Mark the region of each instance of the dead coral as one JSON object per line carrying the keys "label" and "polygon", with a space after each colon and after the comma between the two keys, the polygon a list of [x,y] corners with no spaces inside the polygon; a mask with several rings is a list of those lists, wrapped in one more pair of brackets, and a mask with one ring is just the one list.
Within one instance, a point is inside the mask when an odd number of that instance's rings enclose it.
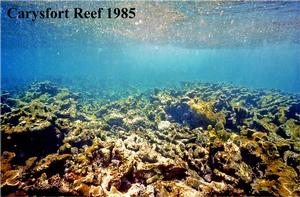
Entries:
{"label": "dead coral", "polygon": [[3,102],[0,107],[6,110],[1,116],[2,153],[1,158],[1,189],[4,189],[4,195],[14,192],[33,195],[73,195],[96,196],[212,196],[230,195],[235,196],[252,195],[299,196],[299,155],[300,151],[299,136],[299,96],[261,90],[252,90],[221,84],[201,84],[186,83],[178,90],[167,89],[163,90],[155,89],[154,93],[144,94],[135,93],[131,96],[110,102],[95,98],[83,99],[83,93],[74,93],[65,88],[61,88],[49,82],[33,84],[25,93],[13,99],[10,94],[2,94]]}

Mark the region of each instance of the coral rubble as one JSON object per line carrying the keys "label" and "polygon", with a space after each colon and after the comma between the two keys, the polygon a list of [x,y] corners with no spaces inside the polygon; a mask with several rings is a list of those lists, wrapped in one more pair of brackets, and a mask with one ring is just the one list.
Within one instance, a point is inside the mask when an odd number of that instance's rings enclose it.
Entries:
{"label": "coral rubble", "polygon": [[86,99],[83,93],[76,93],[48,82],[36,82],[26,91],[13,96],[8,93],[1,94],[1,189],[3,195],[69,195],[92,196],[210,196],[231,195],[238,196],[251,195],[300,196],[300,96],[296,94],[288,94],[275,91],[254,90],[223,84],[199,83],[183,83],[179,90],[166,89],[162,90],[154,89],[154,92],[138,93],[114,101],[106,102],[101,98]]}

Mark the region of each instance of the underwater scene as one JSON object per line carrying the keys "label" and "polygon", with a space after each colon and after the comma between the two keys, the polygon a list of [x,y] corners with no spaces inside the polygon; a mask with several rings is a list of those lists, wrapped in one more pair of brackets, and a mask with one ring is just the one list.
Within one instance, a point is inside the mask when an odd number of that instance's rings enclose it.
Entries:
{"label": "underwater scene", "polygon": [[1,196],[143,196],[147,197],[182,196],[186,197],[219,196],[300,196],[300,1],[1,1]]}

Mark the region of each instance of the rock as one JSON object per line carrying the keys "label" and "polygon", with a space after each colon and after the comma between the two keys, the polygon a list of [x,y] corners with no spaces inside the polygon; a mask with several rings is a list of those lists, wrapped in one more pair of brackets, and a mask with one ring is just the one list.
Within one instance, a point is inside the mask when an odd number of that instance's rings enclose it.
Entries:
{"label": "rock", "polygon": [[214,125],[217,123],[218,117],[216,113],[214,111],[213,113],[213,108],[214,102],[207,102],[197,99],[193,99],[188,102],[189,108],[193,111],[195,116],[195,120],[199,126],[201,126],[205,127],[209,125]]}
{"label": "rock", "polygon": [[285,138],[290,138],[296,140],[296,139],[300,139],[300,125],[295,122],[295,120],[291,119],[289,119],[277,129],[277,133],[281,136]]}
{"label": "rock", "polygon": [[63,166],[65,162],[71,155],[69,154],[57,155],[59,154],[50,154],[46,156],[46,157],[39,161],[33,170],[34,171],[37,173],[40,173],[47,172],[51,174],[56,174],[53,172],[59,172],[64,168]]}
{"label": "rock", "polygon": [[209,125],[214,125],[219,121],[225,122],[225,120],[224,116],[221,112],[216,114],[213,110],[214,104],[214,102],[210,101],[211,102],[206,102],[199,99],[192,99],[193,100],[191,100],[187,102],[178,103],[180,102],[172,103],[165,108],[166,112],[171,115],[174,120],[179,123],[183,124],[185,123],[189,125],[192,129],[198,127],[206,127]]}
{"label": "rock", "polygon": [[213,159],[214,163],[215,166],[216,164],[216,168],[220,169],[220,171],[224,172],[224,175],[220,175],[222,176],[226,179],[225,177],[229,177],[231,176],[233,178],[228,178],[227,180],[236,184],[240,181],[244,181],[244,184],[251,183],[251,182],[253,178],[253,173],[251,169],[247,164],[242,161],[242,157],[240,152],[239,147],[232,142],[230,141],[229,141],[224,144],[224,151],[220,151],[216,153]]}
{"label": "rock", "polygon": [[104,117],[105,121],[111,126],[115,126],[114,125],[118,126],[122,126],[122,125],[124,122],[124,116],[122,114],[115,111],[112,112]]}
{"label": "rock", "polygon": [[30,87],[30,88],[26,93],[24,97],[24,98],[25,101],[29,101],[40,97],[41,96],[45,94],[47,94],[51,96],[55,96],[58,92],[59,91],[58,87],[54,84],[48,81],[44,81],[46,82],[39,82],[33,83]]}
{"label": "rock", "polygon": [[2,178],[1,183],[1,188],[5,186],[17,186],[20,182],[18,181],[18,177],[19,179],[21,174],[19,170],[8,170],[10,171],[6,171],[6,172]]}
{"label": "rock", "polygon": [[156,194],[159,196],[172,196],[181,195],[185,197],[191,197],[202,196],[201,192],[200,192],[196,190],[191,187],[187,186],[182,183],[170,182],[160,181],[162,182],[157,182],[155,185],[156,190]]}
{"label": "rock", "polygon": [[124,120],[126,126],[132,129],[136,129],[140,127],[146,127],[146,123],[147,121],[145,117],[137,116],[133,116],[135,117],[126,118],[125,121]]}
{"label": "rock", "polygon": [[297,178],[298,176],[295,170],[291,167],[284,164],[283,162],[279,161],[275,161],[271,163],[270,163],[267,167],[265,175],[266,179],[257,179],[253,185],[254,190],[254,194],[262,194],[267,195],[265,194],[273,195],[278,194],[281,196],[292,196],[296,194],[299,194],[300,192],[299,184],[297,182]]}
{"label": "rock", "polygon": [[[98,197],[100,197],[104,195],[104,192],[102,188],[100,187],[102,186],[94,186],[92,185],[89,190],[89,196]],[[83,193],[85,193],[84,191]]]}
{"label": "rock", "polygon": [[170,128],[171,124],[169,121],[162,121],[158,123],[158,130],[165,130]]}
{"label": "rock", "polygon": [[287,165],[288,165],[294,168],[297,172],[299,175],[300,163],[300,154],[292,152],[293,151],[287,151],[284,153],[284,157],[283,157],[286,164]]}

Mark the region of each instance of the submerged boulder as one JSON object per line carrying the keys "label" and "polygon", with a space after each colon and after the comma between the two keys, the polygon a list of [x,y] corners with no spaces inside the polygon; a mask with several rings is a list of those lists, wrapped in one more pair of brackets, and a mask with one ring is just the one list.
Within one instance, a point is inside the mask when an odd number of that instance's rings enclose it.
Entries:
{"label": "submerged boulder", "polygon": [[164,130],[168,129],[171,125],[172,124],[168,121],[162,121],[158,123],[158,130]]}
{"label": "submerged boulder", "polygon": [[225,122],[224,114],[221,112],[215,112],[214,110],[214,106],[215,102],[211,101],[204,101],[200,99],[191,99],[189,100],[185,100],[182,102],[178,102],[172,103],[165,108],[166,112],[171,115],[171,116],[176,122],[189,125],[190,128],[202,127],[206,127],[210,125],[215,126],[217,122]]}
{"label": "submerged boulder", "polygon": [[122,126],[124,122],[124,118],[125,118],[122,114],[116,111],[113,111],[111,112],[104,117],[104,120],[111,126]]}
{"label": "submerged boulder", "polygon": [[214,112],[214,103],[216,102],[210,101],[206,101],[208,102],[198,99],[193,99],[188,102],[189,107],[192,111],[194,114],[197,124],[204,126],[212,125],[213,126],[222,118],[220,113],[218,113]]}

